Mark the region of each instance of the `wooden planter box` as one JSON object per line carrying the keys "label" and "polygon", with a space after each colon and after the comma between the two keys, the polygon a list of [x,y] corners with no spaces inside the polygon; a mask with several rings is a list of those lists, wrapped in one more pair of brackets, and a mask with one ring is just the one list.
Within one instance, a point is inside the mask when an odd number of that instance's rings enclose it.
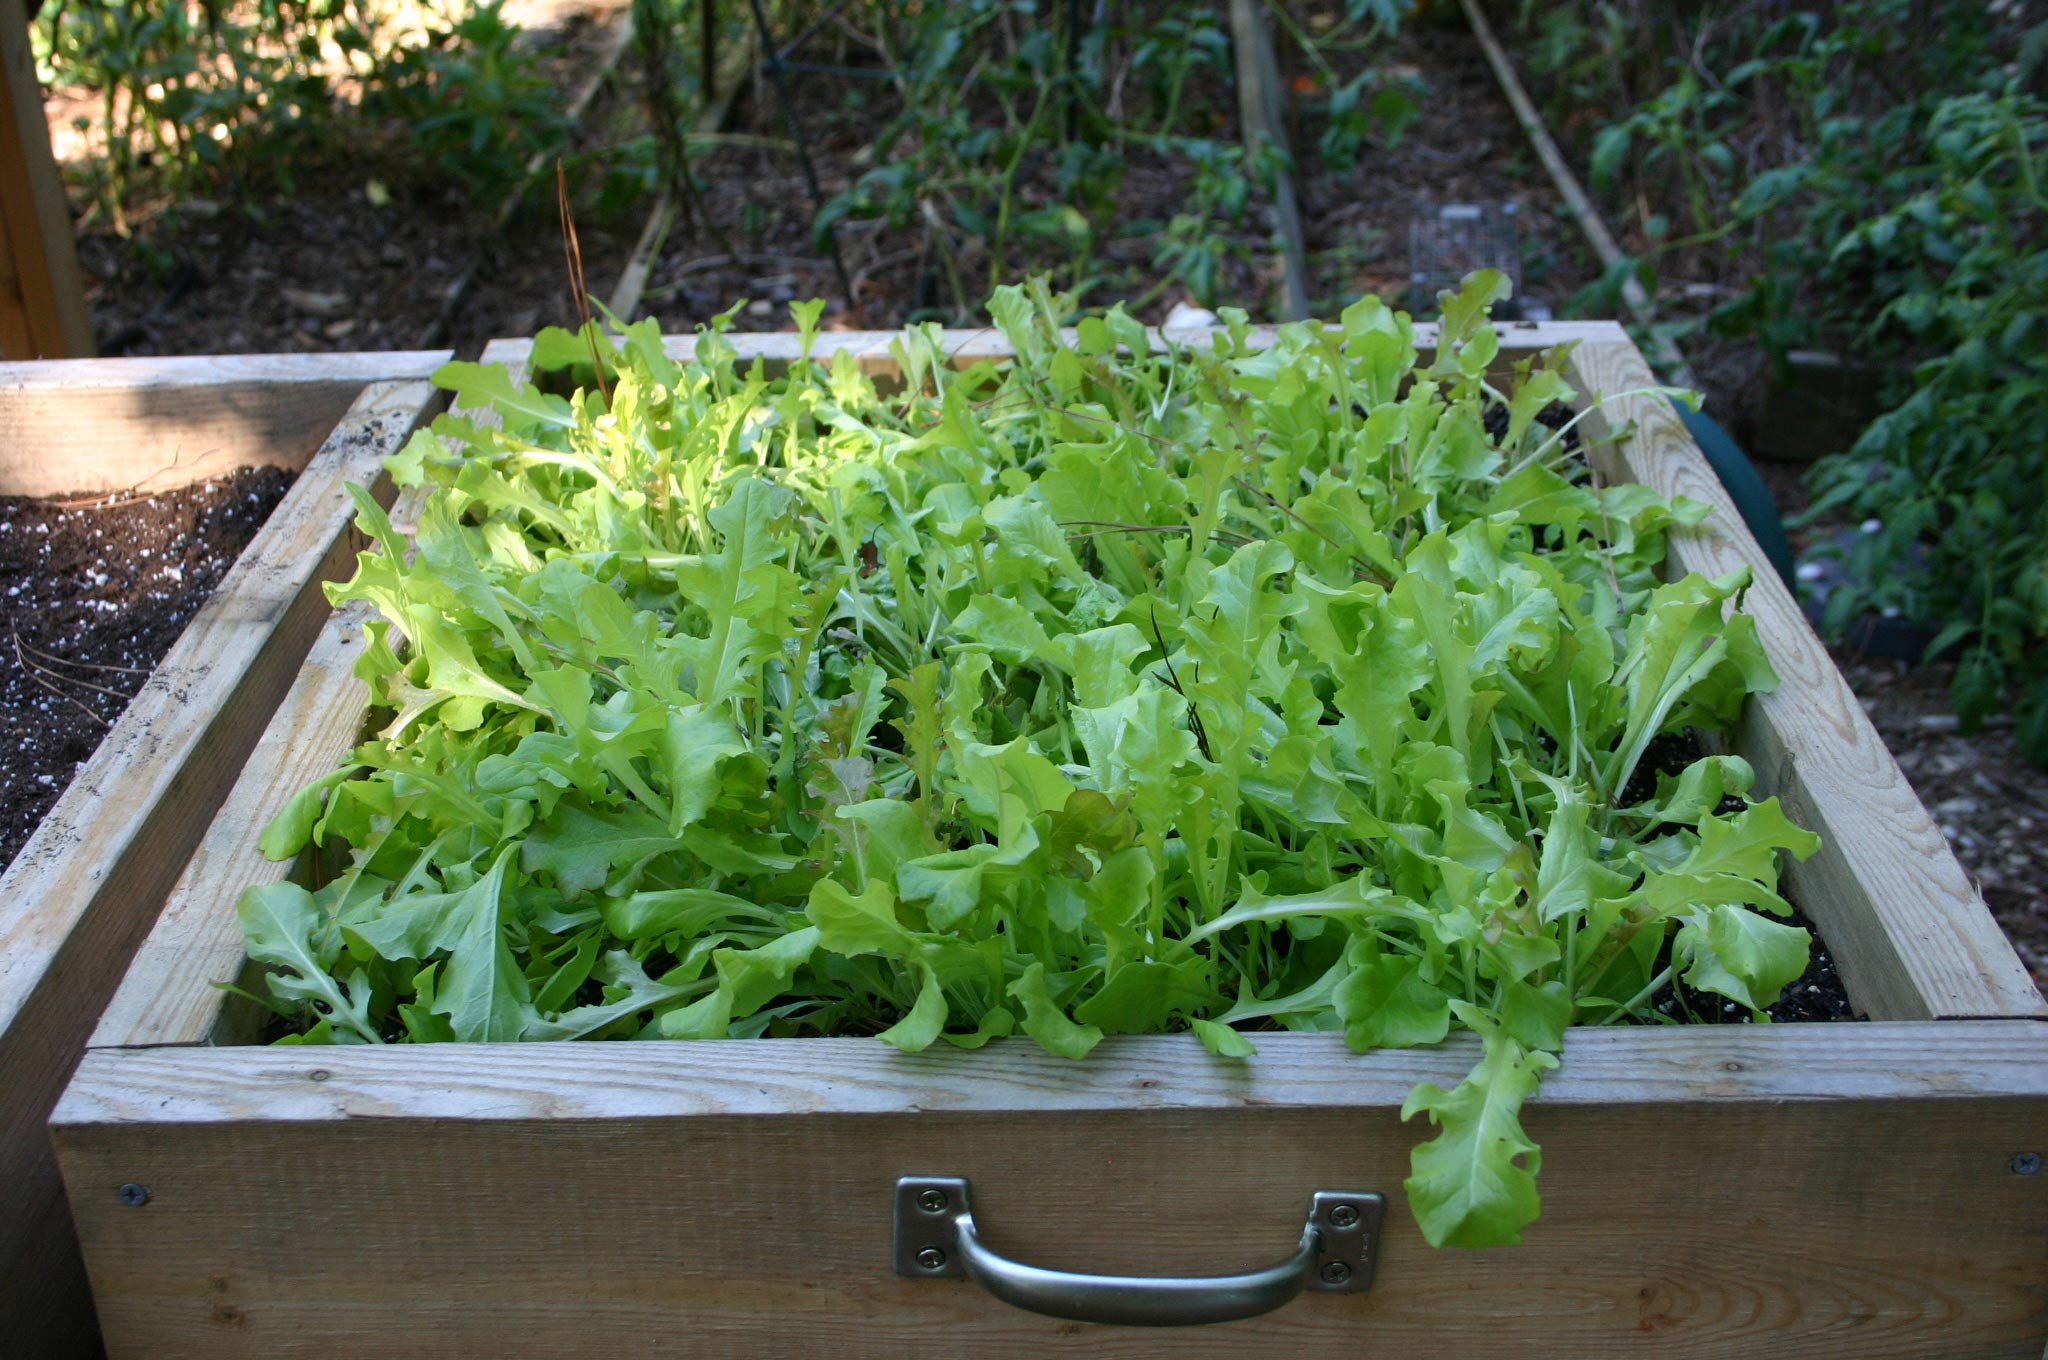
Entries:
{"label": "wooden planter box", "polygon": [[328,613],[317,582],[347,573],[354,548],[345,482],[372,483],[382,455],[397,449],[436,399],[425,379],[446,353],[58,361],[0,364],[0,495],[175,489],[251,464],[296,470],[296,482],[0,880],[0,1324],[0,1352],[40,1357],[89,1352],[95,1323],[82,1266],[44,1124],[98,1017]]}
{"label": "wooden planter box", "polygon": [[[1576,1031],[1525,1120],[1544,1149],[1544,1215],[1521,1246],[1481,1253],[1427,1249],[1399,1196],[1418,1126],[1399,1123],[1398,1106],[1416,1081],[1455,1082],[1471,1063],[1469,1045],[1353,1056],[1334,1035],[1261,1034],[1255,1060],[1219,1063],[1188,1036],[1110,1039],[1078,1065],[1017,1042],[906,1057],[870,1040],[254,1048],[215,984],[246,977],[234,901],[244,886],[285,872],[255,857],[254,838],[284,797],[329,767],[358,736],[366,706],[348,670],[361,618],[339,618],[324,632],[109,1010],[51,1124],[111,1352],[117,1356],[444,1353],[910,1356],[1173,1355],[2036,1357],[2048,1332],[2048,1174],[2023,1174],[2048,1147],[2048,1031],[2042,1001],[1851,694],[1665,403],[1634,396],[1587,419],[1597,437],[1633,420],[1607,471],[1716,504],[1708,525],[1673,542],[1680,570],[1758,565],[1749,605],[1784,684],[1754,704],[1735,746],[1826,849],[1789,874],[1790,890],[1824,931],[1865,1023]],[[981,1226],[996,1249],[1041,1265],[1127,1274],[1226,1273],[1286,1255],[1312,1191],[1383,1192],[1390,1202],[1370,1292],[1306,1295],[1262,1318],[1166,1334],[1058,1321],[1009,1308],[966,1282],[899,1279],[890,1255],[894,1181],[905,1175],[969,1177]],[[1651,380],[1619,326],[1505,326],[1502,362],[1574,338],[1577,387],[1620,394]],[[888,370],[884,336],[826,336],[819,349],[854,346],[871,372]],[[990,332],[951,336],[962,360],[1002,352]],[[794,337],[738,337],[742,351],[789,359]]]}

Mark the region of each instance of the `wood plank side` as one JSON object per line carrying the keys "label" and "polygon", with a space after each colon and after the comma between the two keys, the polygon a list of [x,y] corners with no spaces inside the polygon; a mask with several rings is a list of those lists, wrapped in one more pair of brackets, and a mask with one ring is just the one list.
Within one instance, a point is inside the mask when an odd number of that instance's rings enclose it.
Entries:
{"label": "wood plank side", "polygon": [[302,468],[369,382],[424,378],[450,356],[445,350],[362,354],[152,358],[0,363],[0,494],[29,496],[169,489],[250,465]]}
{"label": "wood plank side", "polygon": [[[1664,397],[1643,395],[1611,399],[1584,422],[1596,440],[1633,421],[1636,432],[1618,450],[1627,475],[1668,497],[1682,494],[1715,507],[1705,525],[1672,535],[1671,555],[1676,568],[1716,577],[1746,564],[1758,564],[1745,603],[1781,683],[1774,692],[1751,700],[1734,745],[1756,768],[1759,789],[1779,795],[1792,819],[1821,835],[1823,849],[1804,865],[1787,864],[1789,891],[1825,933],[1852,998],[1873,1017],[1891,1019],[2048,1015],[2048,1006],[1787,588],[1771,570],[1724,488]],[[1585,345],[1572,354],[1570,376],[1579,390],[1617,394],[1648,388],[1655,381],[1632,344]]]}
{"label": "wood plank side", "polygon": [[245,950],[236,904],[243,889],[286,879],[292,865],[266,860],[257,849],[262,832],[292,795],[335,768],[360,738],[368,712],[368,689],[351,671],[363,645],[363,622],[374,613],[368,605],[350,604],[328,616],[291,688],[273,714],[236,782],[175,886],[87,1046],[108,1047],[206,1043],[215,1030],[225,997],[216,984],[232,983],[244,972]]}
{"label": "wood plank side", "polygon": [[180,387],[229,387],[249,384],[292,385],[350,382],[359,389],[370,382],[429,377],[435,368],[451,359],[453,350],[419,350],[183,356],[146,356],[0,363],[0,413],[13,413],[13,401],[38,394]]}
{"label": "wood plank side", "polygon": [[[351,670],[362,648],[363,625],[376,611],[358,602],[329,613],[288,692],[274,712],[235,783],[180,876],[89,1041],[88,1048],[220,1043],[229,994],[221,988],[242,978],[248,965],[236,905],[245,888],[284,880],[293,865],[266,860],[257,849],[262,832],[293,794],[333,770],[359,739],[370,716],[370,693]],[[395,527],[409,535],[425,492],[420,487],[400,493],[388,508]],[[513,361],[514,376],[524,379],[524,355]],[[485,422],[496,413],[457,412]]]}
{"label": "wood plank side", "polygon": [[[1392,1200],[1374,1289],[1363,1296],[1307,1296],[1263,1319],[1172,1334],[1174,1355],[1416,1356],[2033,1357],[2048,1326],[2048,1178],[2011,1172],[2048,1126],[2048,1025],[2006,1021],[1576,1033],[1526,1121],[1544,1147],[1545,1216],[1521,1246],[1482,1253],[1427,1249],[1398,1198],[1418,1127],[1399,1123],[1398,1102],[1415,1079],[1455,1080],[1473,1055],[1468,1041],[1419,1052],[1351,1055],[1332,1036],[1264,1035],[1255,1061],[1218,1063],[1185,1037],[1111,1040],[1078,1065],[1008,1040],[976,1054],[896,1055],[869,1041],[306,1050],[153,1049],[90,1054],[53,1128],[114,1356],[403,1353],[423,1332],[452,1353],[669,1354],[681,1336],[693,1356],[1159,1355],[1159,1333],[1060,1323],[1003,1307],[966,1284],[899,1281],[888,1268],[890,1186],[899,1174],[965,1174],[993,1246],[1040,1264],[1131,1273],[1222,1272],[1283,1253],[1310,1190],[1382,1191]],[[148,1205],[129,1209],[113,1192],[130,1181],[150,1189]]]}
{"label": "wood plank side", "polygon": [[[1401,1101],[1418,1082],[1456,1083],[1478,1059],[1478,1039],[1462,1032],[1435,1046],[1354,1054],[1335,1036],[1279,1031],[1253,1035],[1259,1056],[1243,1061],[1213,1060],[1192,1036],[1109,1036],[1082,1062],[1058,1059],[1023,1038],[970,1052],[943,1047],[908,1055],[868,1038],[296,1047],[97,1048],[86,1058],[52,1118],[52,1126],[286,1123],[413,1118],[482,1123],[830,1114],[876,1116],[938,1111],[992,1115],[1038,1111],[1317,1109]],[[2048,1099],[2048,1024],[1987,1019],[1982,1021],[1578,1028],[1568,1031],[1563,1063],[1541,1087],[1540,1106],[1795,1104],[1841,1099]]]}
{"label": "wood plank side", "polygon": [[70,1251],[68,1228],[55,1238],[42,1202],[56,1186],[43,1121],[164,895],[203,833],[327,610],[317,583],[347,568],[350,546],[345,480],[372,481],[380,457],[396,449],[435,398],[427,383],[372,385],[287,494],[0,880],[0,1109],[7,1113],[0,1135],[0,1334],[63,1325],[85,1300],[59,1297],[33,1282],[32,1271]]}

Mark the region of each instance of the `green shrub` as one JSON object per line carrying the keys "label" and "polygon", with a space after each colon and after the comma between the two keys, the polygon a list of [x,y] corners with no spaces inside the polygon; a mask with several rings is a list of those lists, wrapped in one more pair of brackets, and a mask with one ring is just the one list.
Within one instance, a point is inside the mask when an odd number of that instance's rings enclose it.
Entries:
{"label": "green shrub", "polygon": [[2048,765],[2048,254],[2041,247],[2044,201],[2035,161],[2048,136],[2048,106],[2010,89],[1942,101],[1918,141],[1919,163],[1894,173],[1896,187],[1914,189],[1840,236],[1829,262],[1865,276],[1882,307],[1864,332],[1871,348],[1889,345],[1927,356],[1900,386],[1904,397],[1864,431],[1852,449],[1815,467],[1813,514],[1844,513],[1873,518],[1882,526],[1859,543],[1858,581],[1830,600],[1829,622],[1839,628],[1863,607],[1890,609],[1942,629],[1931,651],[1965,643],[1952,698],[1967,731],[2004,707],[2010,681],[2019,683],[2019,746],[2034,761]]}
{"label": "green shrub", "polygon": [[1846,451],[1815,466],[1810,519],[1854,515],[1871,528],[1847,550],[1852,584],[1831,596],[1826,623],[1835,633],[1872,608],[1939,630],[1930,654],[1963,648],[1953,699],[1967,729],[2004,707],[2016,684],[2020,747],[2048,765],[2048,357],[2048,271],[2038,159],[2048,132],[2048,107],[2026,90],[2048,48],[2048,24],[2024,29],[1982,7],[1929,8],[1912,0],[1854,0],[1823,14],[1675,8],[1639,0],[1602,0],[1525,12],[1526,58],[1555,82],[1553,116],[1584,133],[1583,104],[1617,110],[1587,136],[1594,185],[1633,205],[1646,256],[1623,266],[1653,284],[1657,259],[1683,258],[1691,274],[1719,274],[1734,296],[1687,324],[1754,339],[1776,364],[1797,348],[1850,349],[1885,373],[1885,411]]}
{"label": "green shrub", "polygon": [[441,173],[454,177],[478,196],[493,201],[519,183],[532,156],[560,141],[569,128],[552,85],[538,70],[531,55],[515,46],[520,30],[502,16],[503,0],[490,0],[430,29],[425,42],[398,47],[378,72],[365,101],[367,108],[404,120],[414,153]]}
{"label": "green shrub", "polygon": [[43,80],[98,91],[106,151],[89,170],[92,191],[122,231],[130,195],[145,187],[175,195],[201,193],[261,175],[287,194],[315,167],[362,143],[363,113],[405,121],[413,156],[436,175],[453,177],[477,193],[496,194],[512,182],[534,150],[557,137],[562,123],[531,55],[513,47],[518,30],[503,19],[499,4],[451,4],[446,18],[430,7],[424,37],[398,23],[389,0],[260,0],[238,5],[167,0],[73,0],[50,6],[37,20],[34,43]]}

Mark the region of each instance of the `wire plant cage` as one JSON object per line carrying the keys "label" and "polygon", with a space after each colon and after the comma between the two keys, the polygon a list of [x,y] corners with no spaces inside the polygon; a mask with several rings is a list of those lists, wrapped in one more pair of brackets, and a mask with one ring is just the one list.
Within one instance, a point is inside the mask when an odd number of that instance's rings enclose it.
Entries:
{"label": "wire plant cage", "polygon": [[1418,207],[1411,216],[1409,230],[1411,308],[1419,312],[1434,307],[1437,293],[1444,288],[1455,289],[1464,277],[1480,269],[1497,269],[1510,281],[1512,295],[1495,309],[1496,317],[1542,319],[1525,313],[1528,302],[1523,293],[1517,224],[1518,204],[1511,202],[1496,203],[1447,203]]}

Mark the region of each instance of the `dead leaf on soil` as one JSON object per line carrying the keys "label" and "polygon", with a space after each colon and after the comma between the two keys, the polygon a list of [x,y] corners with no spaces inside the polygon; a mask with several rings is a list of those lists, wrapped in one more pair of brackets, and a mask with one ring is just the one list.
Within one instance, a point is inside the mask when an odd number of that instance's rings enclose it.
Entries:
{"label": "dead leaf on soil", "polygon": [[330,316],[339,311],[347,302],[347,296],[341,293],[316,292],[285,286],[278,290],[286,302],[296,310],[314,316]]}

